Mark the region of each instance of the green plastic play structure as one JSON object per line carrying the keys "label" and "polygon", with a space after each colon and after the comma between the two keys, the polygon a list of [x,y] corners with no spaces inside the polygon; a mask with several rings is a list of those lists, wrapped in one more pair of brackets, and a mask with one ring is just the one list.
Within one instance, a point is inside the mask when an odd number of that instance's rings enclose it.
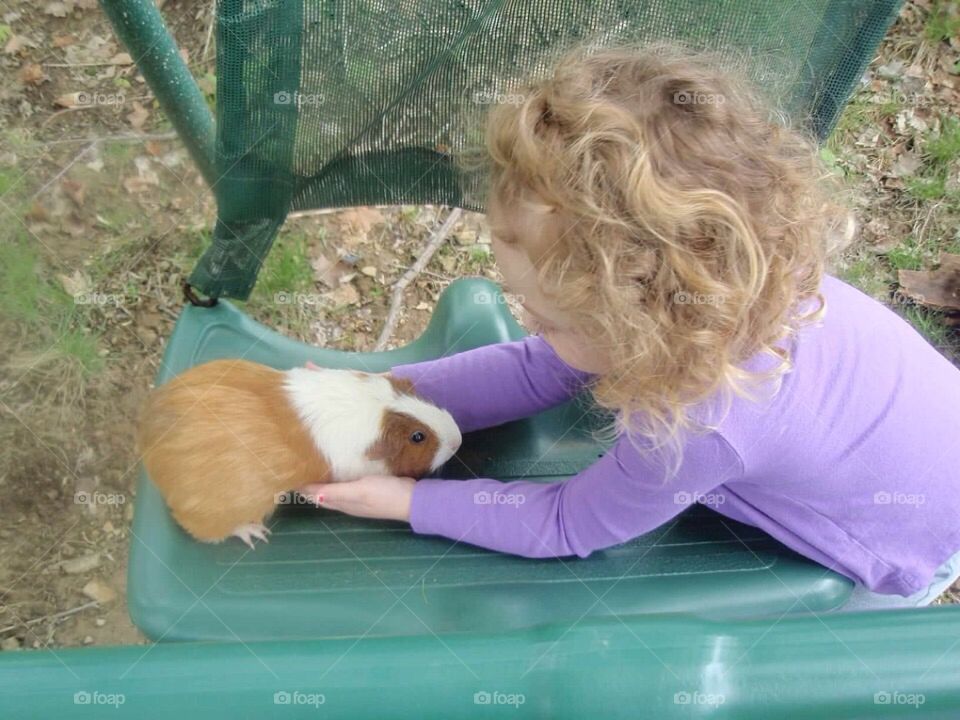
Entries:
{"label": "green plastic play structure", "polygon": [[[960,717],[960,607],[865,613],[840,613],[852,582],[798,555],[759,531],[696,505],[657,531],[584,559],[528,560],[412,533],[405,524],[362,520],[289,502],[278,509],[270,543],[250,552],[239,542],[212,546],[193,542],[175,525],[148,476],[138,480],[128,579],[129,614],[154,645],[0,653],[0,718],[213,717],[459,718],[508,713],[511,717],[800,718]],[[352,353],[304,345],[253,321],[226,298],[246,299],[278,229],[292,210],[383,203],[434,203],[483,210],[475,180],[458,174],[450,154],[471,140],[460,121],[519,77],[545,68],[553,52],[569,43],[678,38],[714,47],[737,47],[779,108],[825,139],[899,6],[899,0],[710,0],[484,2],[480,0],[219,0],[217,7],[217,107],[215,123],[152,0],[102,0],[102,6],[216,195],[219,213],[212,243],[189,279],[190,297],[167,344],[158,384],[199,363],[218,358],[241,357],[286,369],[306,362],[374,371],[523,337],[494,283],[480,278],[458,278],[443,292],[426,332],[411,344],[386,352]],[[534,417],[466,435],[461,451],[437,476],[560,481],[590,464],[607,450],[590,436],[599,416],[583,396]]]}

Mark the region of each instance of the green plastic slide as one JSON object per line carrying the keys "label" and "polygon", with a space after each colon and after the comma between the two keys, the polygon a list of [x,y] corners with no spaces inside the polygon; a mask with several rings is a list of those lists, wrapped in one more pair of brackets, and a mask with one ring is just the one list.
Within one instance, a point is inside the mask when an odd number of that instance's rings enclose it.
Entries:
{"label": "green plastic slide", "polygon": [[[699,507],[650,534],[586,559],[532,560],[495,553],[436,537],[415,536],[406,524],[367,520],[302,505],[284,505],[272,523],[271,541],[251,552],[240,541],[211,545],[195,542],[175,524],[155,487],[142,475],[138,484],[127,597],[133,619],[150,637],[165,640],[253,640],[496,632],[584,618],[684,611],[728,616],[777,615],[793,611],[826,611],[840,606],[850,593],[850,581],[805,559],[759,531]],[[312,361],[323,366],[382,371],[394,365],[447,355],[481,345],[523,337],[496,284],[481,278],[461,278],[445,289],[425,334],[409,345],[392,351],[360,354],[313,347],[288,339],[255,322],[223,300],[214,308],[187,307],[170,338],[158,381],[162,383],[191,366],[221,357],[241,357],[284,369]],[[583,396],[535,417],[466,435],[458,455],[437,471],[438,476],[556,481],[580,471],[605,451],[590,438],[591,407]]]}

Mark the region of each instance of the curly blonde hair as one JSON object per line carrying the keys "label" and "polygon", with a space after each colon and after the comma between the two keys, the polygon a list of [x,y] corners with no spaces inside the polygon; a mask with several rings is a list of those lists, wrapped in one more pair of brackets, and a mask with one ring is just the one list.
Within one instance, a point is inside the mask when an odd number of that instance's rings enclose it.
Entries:
{"label": "curly blonde hair", "polygon": [[[679,466],[682,430],[705,427],[692,419],[692,409],[718,392],[727,409],[733,392],[750,397],[754,384],[779,380],[792,366],[786,343],[803,324],[819,320],[826,306],[818,290],[831,242],[843,235],[848,242],[854,231],[850,214],[833,201],[815,139],[782,123],[741,75],[720,69],[723,57],[662,43],[645,47],[574,48],[565,52],[545,79],[527,82],[511,94],[520,101],[493,107],[486,120],[485,144],[488,208],[493,200],[502,206],[544,205],[551,209],[556,233],[542,243],[524,243],[543,293],[571,318],[585,342],[603,350],[613,370],[600,376],[590,387],[597,405],[616,412],[612,433],[627,431],[648,439],[645,450],[667,447],[674,449],[674,469]],[[758,354],[770,355],[772,366],[763,372],[748,372],[741,365]]]}

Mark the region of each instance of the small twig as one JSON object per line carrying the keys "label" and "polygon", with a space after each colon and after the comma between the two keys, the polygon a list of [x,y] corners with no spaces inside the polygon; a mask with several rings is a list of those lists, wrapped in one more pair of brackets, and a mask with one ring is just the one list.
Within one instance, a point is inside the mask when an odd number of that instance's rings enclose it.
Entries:
{"label": "small twig", "polygon": [[213,0],[210,5],[210,19],[204,44],[200,59],[201,63],[206,61],[207,56],[211,42],[214,26],[216,22],[216,0]]}
{"label": "small twig", "polygon": [[[94,104],[90,104],[88,105],[80,105],[63,109],[53,113],[42,122],[41,122],[39,127],[44,128],[52,121],[67,113],[100,108],[104,106]],[[141,96],[131,97],[130,100],[150,100],[154,97],[151,95],[143,95]]]}
{"label": "small twig", "polygon": [[116,63],[111,60],[106,61],[77,63],[42,63],[43,67],[59,68],[84,67],[119,66],[117,67],[129,66],[128,64],[120,63]]}
{"label": "small twig", "polygon": [[160,311],[169,316],[172,320],[176,321],[179,320],[179,316],[172,310],[168,307],[164,306],[160,306]]}
{"label": "small twig", "polygon": [[66,113],[70,113],[80,111],[92,109],[99,107],[99,106],[92,104],[88,105],[79,105],[75,107],[67,108],[55,112],[46,118],[40,125],[41,129],[44,127],[50,122]]}
{"label": "small twig", "polygon": [[47,141],[39,144],[45,146],[74,143],[95,142],[135,142],[158,141],[172,140],[178,137],[176,131],[172,131],[167,133],[153,134],[129,134],[108,136],[89,138],[69,138],[58,140]]}
{"label": "small twig", "polygon": [[382,351],[392,335],[395,328],[403,301],[403,296],[405,289],[426,266],[433,255],[446,240],[453,227],[462,215],[462,209],[454,208],[448,215],[441,227],[434,233],[423,252],[414,263],[394,285],[390,307],[383,329],[374,347],[373,351]]}
{"label": "small twig", "polygon": [[79,606],[53,614],[36,618],[5,627],[0,629],[0,634],[6,633],[21,627],[26,627],[46,621],[51,620],[58,620],[83,611],[90,608],[99,606],[98,601],[91,601]]}
{"label": "small twig", "polygon": [[319,209],[298,211],[288,214],[287,219],[296,219],[317,216],[336,213],[341,211],[345,208],[328,208],[324,209]]}
{"label": "small twig", "polygon": [[[441,281],[446,282],[451,282],[453,278],[425,269],[421,270],[421,274],[431,276]],[[395,261],[391,264],[396,268],[408,268],[405,264]]]}
{"label": "small twig", "polygon": [[59,172],[32,195],[27,202],[32,201],[63,176],[86,154],[98,144],[95,139],[78,152]]}

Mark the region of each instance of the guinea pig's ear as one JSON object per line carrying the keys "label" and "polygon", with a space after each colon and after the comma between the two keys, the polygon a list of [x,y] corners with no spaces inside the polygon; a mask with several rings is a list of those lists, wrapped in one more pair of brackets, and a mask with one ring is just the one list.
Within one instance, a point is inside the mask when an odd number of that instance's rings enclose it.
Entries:
{"label": "guinea pig's ear", "polygon": [[397,395],[413,395],[415,394],[413,382],[408,379],[394,376],[389,373],[384,374],[393,387]]}
{"label": "guinea pig's ear", "polygon": [[393,476],[420,477],[430,470],[439,448],[439,440],[433,430],[424,421],[406,413],[389,410],[384,413],[381,425],[379,437],[367,451],[367,457],[373,460],[384,460]]}

